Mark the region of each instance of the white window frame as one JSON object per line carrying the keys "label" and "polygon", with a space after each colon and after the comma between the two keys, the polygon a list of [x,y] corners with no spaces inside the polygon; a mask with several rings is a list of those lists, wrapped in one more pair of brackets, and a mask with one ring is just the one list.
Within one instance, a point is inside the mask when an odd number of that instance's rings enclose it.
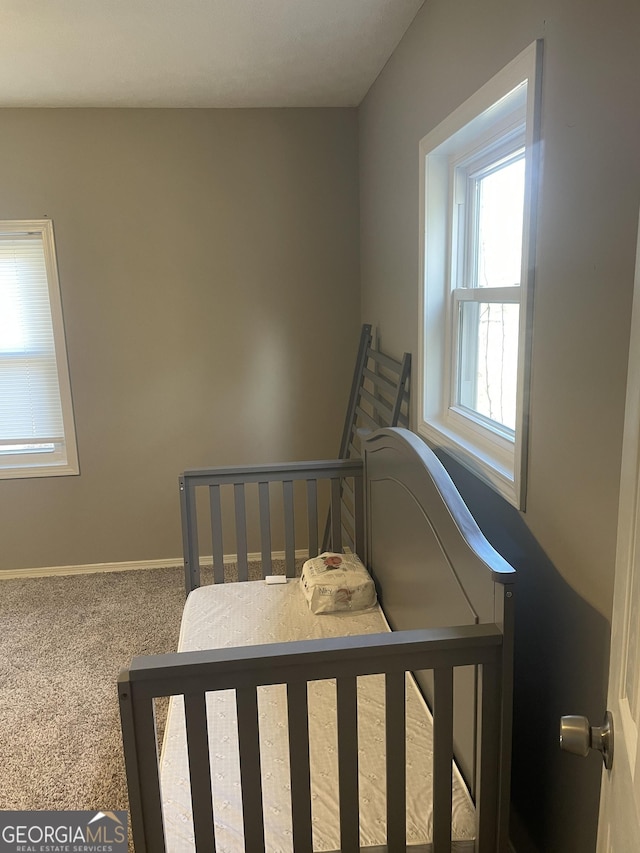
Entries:
{"label": "white window frame", "polygon": [[[527,432],[529,419],[529,375],[536,234],[535,230],[540,161],[540,113],[542,41],[532,44],[424,138],[420,142],[420,242],[418,398],[417,432],[433,445],[444,447],[464,464],[496,488],[514,506],[525,509]],[[457,195],[461,192],[457,182],[468,164],[473,171],[523,147],[525,160],[525,198],[520,286],[510,288],[461,288],[466,273],[458,233],[467,230],[464,221],[458,221]],[[516,302],[520,305],[515,430],[509,430],[456,404],[457,323],[453,321],[457,303],[462,299],[487,302]]]}
{"label": "white window frame", "polygon": [[74,419],[57,263],[52,220],[22,220],[0,221],[0,236],[13,236],[24,234],[40,236],[43,248],[48,290],[49,304],[53,329],[58,389],[61,403],[63,436],[61,440],[45,442],[34,452],[28,452],[27,448],[34,445],[21,445],[22,449],[14,453],[0,451],[0,479],[78,475],[79,470]]}

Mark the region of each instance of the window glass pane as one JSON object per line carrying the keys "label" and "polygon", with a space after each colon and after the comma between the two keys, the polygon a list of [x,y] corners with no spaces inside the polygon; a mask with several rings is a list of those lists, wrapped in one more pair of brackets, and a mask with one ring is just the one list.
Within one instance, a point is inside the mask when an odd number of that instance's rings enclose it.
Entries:
{"label": "window glass pane", "polygon": [[474,287],[498,287],[519,285],[521,276],[525,162],[523,155],[475,179],[477,195],[476,199],[477,233],[476,263]]}
{"label": "window glass pane", "polygon": [[519,305],[515,303],[496,303],[461,301],[460,305],[459,326],[459,359],[457,404],[466,408],[511,430],[515,430],[519,315]]}
{"label": "window glass pane", "polygon": [[0,221],[0,479],[34,476],[77,474],[78,470],[74,428],[52,227],[51,220]]}
{"label": "window glass pane", "polygon": [[62,408],[58,383],[58,374],[44,248],[41,235],[24,234],[0,238],[0,401],[0,443],[31,443],[27,439],[61,440],[64,434]]}
{"label": "window glass pane", "polygon": [[7,352],[25,349],[25,331],[21,308],[20,294],[14,260],[7,257],[4,252],[0,252],[0,352]]}

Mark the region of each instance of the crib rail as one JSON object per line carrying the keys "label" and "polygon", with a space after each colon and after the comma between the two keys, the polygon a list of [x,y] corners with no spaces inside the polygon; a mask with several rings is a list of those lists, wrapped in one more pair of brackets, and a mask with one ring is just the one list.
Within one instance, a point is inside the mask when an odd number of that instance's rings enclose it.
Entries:
{"label": "crib rail", "polygon": [[296,853],[312,853],[307,685],[308,681],[336,678],[339,767],[339,820],[342,851],[359,851],[358,746],[356,677],[382,673],[386,678],[387,796],[387,847],[388,853],[406,850],[405,819],[405,671],[434,670],[433,852],[451,850],[453,672],[455,667],[477,665],[482,679],[480,726],[482,747],[478,756],[480,783],[476,798],[476,853],[504,853],[507,839],[500,837],[498,778],[503,685],[501,676],[503,635],[497,625],[483,625],[402,632],[134,658],[130,668],[119,675],[119,694],[135,853],[165,853],[165,846],[154,717],[154,699],[161,696],[184,694],[196,851],[215,851],[214,813],[212,800],[205,692],[228,689],[236,690],[245,848],[250,853],[265,851],[257,706],[257,686],[284,683],[287,688],[289,719],[296,721],[289,731],[293,842]]}
{"label": "crib rail", "polygon": [[[364,544],[363,480],[363,462],[358,459],[319,461],[245,467],[223,467],[187,471],[179,478],[186,593],[201,585],[201,547],[198,526],[198,495],[206,502],[215,583],[224,582],[224,559],[233,559],[238,568],[238,580],[247,580],[250,558],[249,541],[259,543],[254,555],[261,563],[263,577],[271,574],[274,556],[272,545],[273,530],[278,523],[283,529],[283,552],[287,577],[294,577],[296,554],[302,551],[310,556],[318,555],[319,533],[318,520],[326,511],[321,505],[323,500],[328,503],[330,514],[330,549],[341,552],[345,546],[362,555]],[[229,552],[225,547],[225,532],[230,526],[233,532],[235,552]],[[345,489],[352,495],[351,511],[344,507],[341,497]],[[304,494],[294,493],[294,485],[301,480],[305,485]],[[296,525],[296,510],[306,518],[306,526]],[[229,512],[234,516],[232,525],[227,518]]]}

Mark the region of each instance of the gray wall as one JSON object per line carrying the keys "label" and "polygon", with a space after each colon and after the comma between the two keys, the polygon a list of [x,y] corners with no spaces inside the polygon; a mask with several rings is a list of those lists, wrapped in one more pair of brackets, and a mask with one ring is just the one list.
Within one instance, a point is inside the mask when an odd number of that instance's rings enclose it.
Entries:
{"label": "gray wall", "polygon": [[526,525],[525,518],[480,480],[445,453],[438,453],[490,543],[518,570],[515,603],[515,670],[513,716],[513,752],[511,838],[517,853],[584,853],[595,851],[602,763],[599,753],[591,752],[585,760],[562,753],[558,746],[559,717],[573,710],[589,717],[593,725],[600,725],[606,703],[610,629],[608,620],[582,598],[560,575]]}
{"label": "gray wall", "polygon": [[396,355],[406,350],[418,353],[418,141],[537,37],[544,39],[542,134],[543,150],[533,342],[531,427],[527,510],[521,515],[464,472],[458,476],[461,489],[493,542],[521,571],[516,659],[516,718],[514,752],[514,833],[519,851],[586,853],[593,849],[600,776],[598,760],[582,762],[557,750],[557,726],[560,713],[588,713],[597,719],[604,712],[624,400],[635,247],[640,201],[640,78],[638,71],[640,3],[620,0],[607,3],[582,0],[427,0],[359,110],[362,319],[379,325],[384,346]]}
{"label": "gray wall", "polygon": [[359,333],[357,146],[356,110],[0,110],[0,219],[52,217],[55,229],[81,470],[80,477],[0,481],[1,569],[167,559],[181,554],[177,476],[185,467],[332,456],[337,452]]}

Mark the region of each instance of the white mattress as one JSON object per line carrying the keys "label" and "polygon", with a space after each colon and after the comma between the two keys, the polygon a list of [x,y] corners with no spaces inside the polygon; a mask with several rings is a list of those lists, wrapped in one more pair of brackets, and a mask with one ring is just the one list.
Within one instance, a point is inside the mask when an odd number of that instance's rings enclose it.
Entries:
{"label": "white mattress", "polygon": [[[286,585],[266,585],[263,581],[212,585],[192,591],[185,606],[179,644],[181,651],[382,632],[389,629],[379,608],[352,614],[311,615],[297,581],[290,580]],[[258,688],[266,849],[271,853],[293,853],[290,809],[286,695],[284,685]],[[244,851],[234,691],[207,694],[207,705],[217,851],[224,853]],[[312,777],[312,815],[315,851],[334,851],[340,848],[338,825],[335,682],[313,682],[309,684],[309,718]],[[385,844],[384,676],[366,676],[358,679],[358,725],[360,776],[361,846]],[[168,853],[193,853],[194,846],[182,697],[172,697],[161,757],[161,777]],[[431,846],[432,824],[431,806],[432,718],[410,677],[407,694],[407,843]],[[454,851],[472,851],[475,828],[474,806],[457,770],[454,770],[453,813]]]}

